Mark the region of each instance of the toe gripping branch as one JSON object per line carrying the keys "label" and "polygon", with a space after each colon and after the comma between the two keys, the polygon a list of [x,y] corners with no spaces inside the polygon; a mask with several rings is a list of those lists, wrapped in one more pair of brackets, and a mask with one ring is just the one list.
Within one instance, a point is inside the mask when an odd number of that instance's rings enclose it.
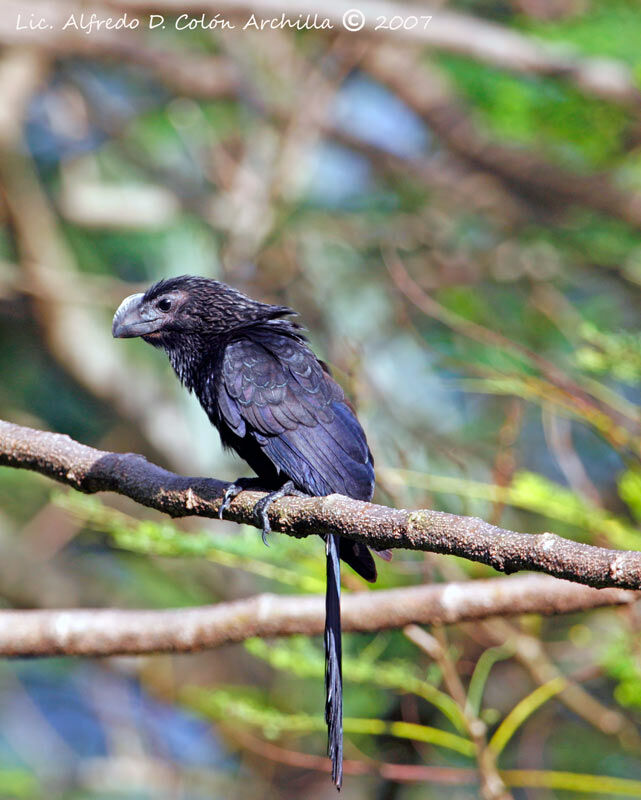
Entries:
{"label": "toe gripping branch", "polygon": [[[304,497],[309,496],[295,488],[293,480],[288,480],[277,490],[271,492],[255,504],[253,512],[256,525],[262,530],[262,540],[265,545],[270,546],[267,537],[271,531],[271,527],[268,516],[269,509],[273,502],[285,496],[295,496]],[[244,490],[265,490],[259,478],[239,478],[229,486],[225,492],[218,514],[219,518],[223,520],[223,515],[228,509],[234,498]]]}

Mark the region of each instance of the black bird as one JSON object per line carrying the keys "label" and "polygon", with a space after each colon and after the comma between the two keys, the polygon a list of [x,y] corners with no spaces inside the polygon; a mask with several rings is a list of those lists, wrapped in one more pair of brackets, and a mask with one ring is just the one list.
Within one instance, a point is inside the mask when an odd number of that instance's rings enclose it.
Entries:
{"label": "black bird", "polygon": [[[196,395],[213,425],[218,429],[223,445],[236,451],[256,473],[256,479],[239,478],[227,489],[220,514],[242,489],[260,488],[271,492],[254,507],[265,540],[270,529],[266,511],[273,500],[288,494],[323,496],[337,492],[361,500],[371,500],[375,480],[373,460],[362,428],[327,366],[316,358],[299,325],[289,318],[296,313],[288,307],[261,303],[218,281],[194,276],[184,276],[157,282],[145,292],[125,298],[113,318],[113,336],[120,338],[138,337],[165,350],[181,383]],[[339,789],[342,781],[342,689],[339,557],[371,583],[378,577],[373,557],[364,545],[332,535],[325,536],[327,571],[325,642],[326,721],[328,726],[328,753],[332,762],[332,780]]]}

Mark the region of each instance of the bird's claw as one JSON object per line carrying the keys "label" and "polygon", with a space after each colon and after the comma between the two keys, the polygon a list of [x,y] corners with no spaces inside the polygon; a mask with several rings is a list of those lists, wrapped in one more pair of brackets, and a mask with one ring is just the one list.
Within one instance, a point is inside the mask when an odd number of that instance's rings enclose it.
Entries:
{"label": "bird's claw", "polygon": [[[274,501],[287,495],[302,496],[308,496],[296,489],[293,481],[287,481],[280,489],[271,492],[257,502],[254,507],[253,514],[256,525],[262,529],[262,540],[265,545],[269,546],[268,537],[271,532],[271,526],[268,515],[269,508]],[[247,489],[260,489],[260,479],[250,478],[239,478],[226,489],[217,516],[222,519],[224,513],[229,507],[234,498],[243,491]]]}
{"label": "bird's claw", "polygon": [[226,512],[234,498],[239,495],[242,491],[261,488],[259,479],[251,478],[239,477],[225,490],[221,504],[218,511],[218,516],[222,521],[224,512]]}
{"label": "bird's claw", "polygon": [[308,496],[302,492],[295,488],[293,481],[289,480],[279,489],[270,493],[256,503],[254,507],[254,517],[257,525],[262,528],[262,540],[265,545],[269,546],[267,538],[271,531],[271,527],[268,516],[268,511],[273,502],[287,495],[300,496]]}
{"label": "bird's claw", "polygon": [[276,492],[274,492],[259,500],[254,507],[254,516],[257,526],[261,528],[261,532],[262,540],[265,546],[269,546],[268,536],[271,532],[271,527],[268,516],[268,510],[272,502],[279,497],[274,497],[274,495],[281,496]]}
{"label": "bird's claw", "polygon": [[223,515],[228,509],[234,498],[243,491],[243,487],[235,483],[229,486],[224,493],[222,501],[218,511],[218,518],[222,520],[223,519]]}

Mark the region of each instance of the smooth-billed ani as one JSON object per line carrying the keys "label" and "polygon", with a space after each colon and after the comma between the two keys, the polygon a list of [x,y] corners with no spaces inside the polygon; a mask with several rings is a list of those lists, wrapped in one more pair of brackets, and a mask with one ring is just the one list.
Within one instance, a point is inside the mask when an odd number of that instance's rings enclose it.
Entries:
{"label": "smooth-billed ani", "polygon": [[[270,530],[266,510],[276,497],[297,492],[317,496],[339,493],[361,500],[371,500],[375,480],[373,462],[362,427],[324,363],[318,360],[308,345],[300,326],[289,318],[296,312],[287,307],[259,302],[218,281],[194,276],[184,276],[158,282],[143,293],[130,296],[121,303],[113,319],[113,337],[138,337],[165,350],[181,383],[196,395],[209,418],[219,432],[223,445],[236,451],[256,473],[257,479],[238,479],[227,491],[220,514],[243,488],[261,488],[271,492],[254,508],[265,537]],[[376,581],[376,568],[371,553],[364,545],[329,534],[326,539],[327,576],[325,642],[326,672],[326,716],[333,782],[340,788],[342,777],[342,696],[339,557],[368,581]]]}

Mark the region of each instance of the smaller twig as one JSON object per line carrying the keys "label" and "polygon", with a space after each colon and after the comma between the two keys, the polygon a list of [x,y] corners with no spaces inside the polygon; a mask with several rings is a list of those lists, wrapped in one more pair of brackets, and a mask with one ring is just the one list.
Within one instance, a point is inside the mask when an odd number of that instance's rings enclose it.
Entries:
{"label": "smaller twig", "polygon": [[528,671],[535,682],[542,685],[564,677],[568,685],[558,695],[558,700],[580,717],[606,735],[618,735],[623,742],[641,752],[641,737],[635,725],[616,709],[608,707],[569,677],[563,675],[546,653],[543,643],[535,637],[527,635],[506,620],[498,618],[481,623],[483,631],[489,635],[492,641],[502,644],[506,643],[512,646],[516,660]]}
{"label": "smaller twig", "polygon": [[485,724],[473,710],[467,700],[467,694],[458,674],[456,667],[450,656],[445,631],[440,627],[436,628],[433,636],[415,624],[404,628],[405,635],[415,644],[426,652],[441,668],[444,683],[448,691],[461,710],[471,738],[475,746],[480,778],[480,790],[483,800],[511,800],[512,796],[506,787],[499,773],[493,751],[488,747]]}

